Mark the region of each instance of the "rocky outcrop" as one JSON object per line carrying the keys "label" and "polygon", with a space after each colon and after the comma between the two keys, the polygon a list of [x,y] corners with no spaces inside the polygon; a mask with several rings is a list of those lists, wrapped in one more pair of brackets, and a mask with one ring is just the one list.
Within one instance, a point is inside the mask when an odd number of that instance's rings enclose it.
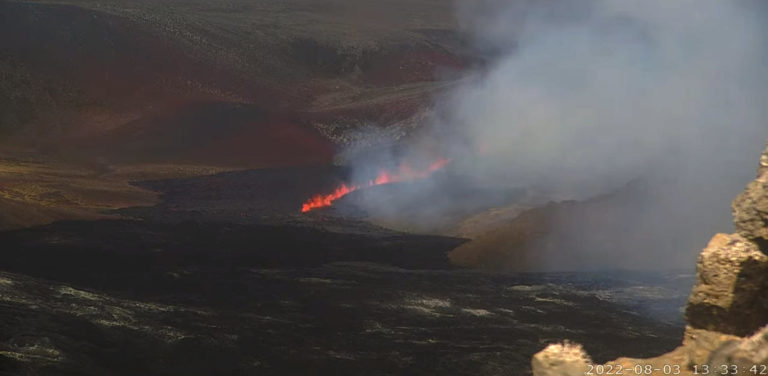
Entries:
{"label": "rocky outcrop", "polygon": [[747,185],[746,189],[732,202],[732,208],[735,228],[740,235],[755,242],[761,246],[762,251],[768,253],[768,147],[761,157],[756,179]]}
{"label": "rocky outcrop", "polygon": [[724,367],[739,370],[743,373],[760,374],[768,373],[768,325],[749,338],[744,339],[727,341],[721,345],[711,353],[708,359],[709,368],[718,370]]}
{"label": "rocky outcrop", "polygon": [[[729,374],[768,374],[768,316],[768,145],[761,157],[757,177],[732,203],[736,234],[716,234],[699,256],[697,264],[697,280],[689,298],[685,314],[688,323],[682,345],[674,351],[652,359],[620,358],[605,364],[632,369],[639,365],[644,368],[643,374],[719,374],[723,371]],[[565,351],[566,346],[570,349],[581,347],[573,344],[551,345],[534,356],[532,363],[534,376],[565,375],[579,367],[574,359],[575,350]],[[578,359],[589,359],[587,354],[579,353]]]}
{"label": "rocky outcrop", "polygon": [[697,281],[690,296],[686,309],[686,319],[692,327],[743,336],[751,334],[768,322],[768,283],[768,256],[761,252],[756,244],[737,234],[716,234],[700,255],[697,264]]}

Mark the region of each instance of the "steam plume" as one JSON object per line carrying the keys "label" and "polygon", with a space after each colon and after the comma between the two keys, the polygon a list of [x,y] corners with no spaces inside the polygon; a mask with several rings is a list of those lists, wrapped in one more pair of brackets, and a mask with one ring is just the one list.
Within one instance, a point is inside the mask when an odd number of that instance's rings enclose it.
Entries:
{"label": "steam plume", "polygon": [[[476,51],[487,55],[489,62],[484,69],[471,73],[456,90],[437,100],[435,123],[426,139],[438,140],[455,173],[477,185],[536,187],[556,197],[582,199],[616,189],[636,178],[649,180],[647,196],[625,213],[630,233],[616,234],[623,240],[609,252],[582,249],[585,258],[619,267],[655,266],[663,256],[666,266],[691,265],[691,259],[714,231],[730,231],[729,202],[754,174],[754,162],[768,135],[768,76],[766,72],[766,7],[764,2],[703,0],[488,1],[457,5],[459,23],[472,37]],[[445,193],[451,186],[430,186],[436,195]],[[375,204],[366,209],[377,211]]]}

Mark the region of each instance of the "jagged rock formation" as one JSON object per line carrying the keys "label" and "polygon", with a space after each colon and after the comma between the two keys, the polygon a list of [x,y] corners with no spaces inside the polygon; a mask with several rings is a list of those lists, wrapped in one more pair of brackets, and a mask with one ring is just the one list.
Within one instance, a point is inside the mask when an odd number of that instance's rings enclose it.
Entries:
{"label": "jagged rock formation", "polygon": [[697,267],[697,282],[693,289],[686,308],[686,317],[689,324],[693,327],[742,336],[749,335],[768,322],[768,296],[764,293],[768,287],[768,256],[761,252],[757,245],[740,235],[716,234],[699,256]]}
{"label": "jagged rock formation", "polygon": [[744,192],[735,199],[732,204],[735,228],[740,235],[757,243],[761,248],[764,253],[768,251],[768,148],[761,156],[757,177],[755,180],[748,184]]}
{"label": "jagged rock formation", "polygon": [[[612,366],[634,371],[638,365],[643,368],[642,374],[722,374],[765,374],[768,370],[768,273],[768,144],[761,157],[756,179],[733,201],[732,205],[736,234],[716,234],[699,256],[697,264],[697,280],[689,298],[685,314],[688,323],[682,345],[673,351],[656,358],[644,359],[620,358],[606,363],[606,367]],[[549,345],[533,357],[532,364],[534,376],[566,375],[577,374],[583,366],[574,360],[574,350],[564,351],[566,347],[572,350],[576,344]],[[582,352],[578,359],[588,359],[588,355]]]}

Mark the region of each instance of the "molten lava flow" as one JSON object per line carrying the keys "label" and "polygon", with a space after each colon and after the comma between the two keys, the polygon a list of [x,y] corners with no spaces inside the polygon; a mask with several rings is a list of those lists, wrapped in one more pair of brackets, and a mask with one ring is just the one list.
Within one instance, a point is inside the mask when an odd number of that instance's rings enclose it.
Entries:
{"label": "molten lava flow", "polygon": [[307,212],[319,208],[329,206],[336,200],[358,189],[358,186],[353,185],[349,186],[343,184],[336,189],[333,193],[325,195],[315,195],[302,205],[302,212]]}
{"label": "molten lava flow", "polygon": [[360,185],[351,185],[343,184],[334,190],[332,193],[323,195],[315,195],[304,203],[301,210],[303,213],[316,209],[324,207],[331,206],[334,201],[346,195],[359,189],[380,185],[418,179],[422,179],[429,176],[434,172],[446,166],[450,161],[450,159],[440,159],[429,166],[424,170],[415,170],[408,165],[404,163],[399,166],[398,170],[394,172],[386,170],[379,172],[378,176],[364,184]]}

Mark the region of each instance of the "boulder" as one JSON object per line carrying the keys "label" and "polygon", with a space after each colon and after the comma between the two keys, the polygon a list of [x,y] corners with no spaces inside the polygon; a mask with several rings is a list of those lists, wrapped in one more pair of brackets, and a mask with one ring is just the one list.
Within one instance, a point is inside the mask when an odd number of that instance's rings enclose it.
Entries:
{"label": "boulder", "polygon": [[561,344],[551,344],[544,349],[533,356],[532,363],[533,376],[584,376],[589,369],[590,359],[580,344],[565,342]]}
{"label": "boulder", "polygon": [[699,256],[697,266],[697,281],[691,293],[686,309],[686,319],[691,327],[741,336],[749,335],[768,323],[768,256],[761,252],[756,244],[737,234],[716,234]]}

